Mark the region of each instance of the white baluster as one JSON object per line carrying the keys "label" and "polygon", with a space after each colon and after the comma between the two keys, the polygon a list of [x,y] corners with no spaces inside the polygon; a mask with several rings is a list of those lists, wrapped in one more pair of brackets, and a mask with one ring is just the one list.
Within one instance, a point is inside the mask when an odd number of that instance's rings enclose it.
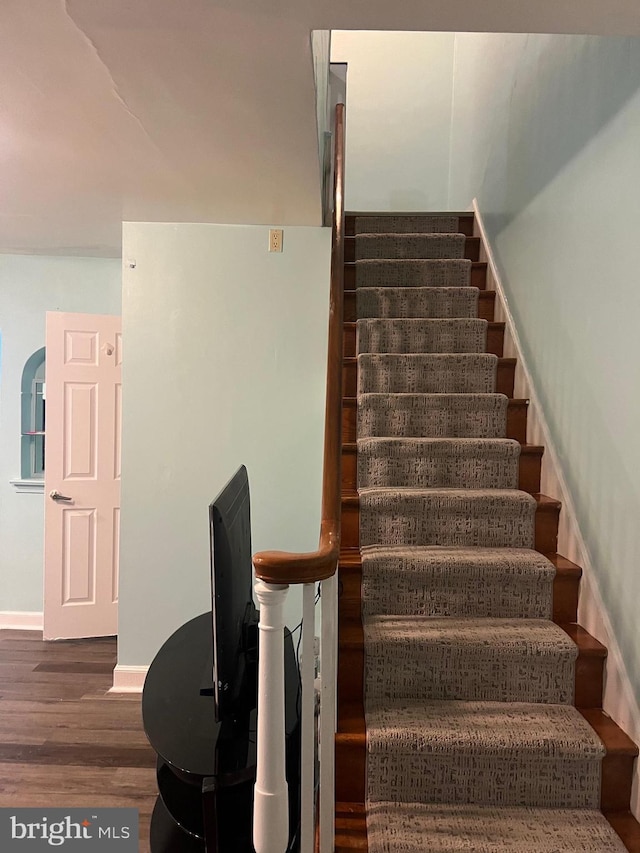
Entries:
{"label": "white baluster", "polygon": [[284,638],[284,615],[283,608],[289,586],[270,584],[258,580],[255,586],[256,596],[260,605],[257,738],[257,762],[254,804],[253,840],[256,853],[285,853],[288,845],[289,828],[288,793],[285,770],[285,752],[286,748],[285,725]]}
{"label": "white baluster", "polygon": [[315,687],[314,683],[315,667],[314,639],[315,634],[315,584],[303,584],[303,610],[301,672],[302,689],[301,704],[301,830],[300,853],[313,853],[315,840],[315,800],[314,787],[316,742],[315,719]]}
{"label": "white baluster", "polygon": [[321,688],[319,745],[320,763],[320,853],[333,853],[335,834],[335,738],[337,715],[337,619],[338,593],[337,576],[333,576],[321,582],[321,601],[322,605],[321,624]]}

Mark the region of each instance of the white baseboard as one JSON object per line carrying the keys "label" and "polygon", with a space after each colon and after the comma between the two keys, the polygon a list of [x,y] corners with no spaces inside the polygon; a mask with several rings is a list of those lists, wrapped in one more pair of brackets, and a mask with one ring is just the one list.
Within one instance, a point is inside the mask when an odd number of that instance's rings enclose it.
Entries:
{"label": "white baseboard", "polygon": [[0,611],[0,629],[11,630],[26,630],[43,631],[43,612]]}
{"label": "white baseboard", "polygon": [[108,692],[113,693],[141,693],[148,670],[149,666],[130,666],[117,664],[114,669],[113,680],[113,685]]}
{"label": "white baseboard", "polygon": [[[505,321],[505,357],[517,357],[516,377],[514,396],[530,399],[527,421],[527,442],[544,445],[541,486],[541,492],[562,502],[557,551],[583,568],[579,599],[578,622],[593,636],[606,646],[608,650],[605,672],[604,709],[636,743],[640,743],[640,709],[608,614],[605,607],[591,559],[577,520],[575,508],[544,413],[522,350],[519,337],[485,229],[477,199],[473,199],[477,235],[481,238],[481,259],[488,262],[487,288],[496,291],[496,320]],[[631,800],[631,812],[640,820],[640,762],[636,762]]]}

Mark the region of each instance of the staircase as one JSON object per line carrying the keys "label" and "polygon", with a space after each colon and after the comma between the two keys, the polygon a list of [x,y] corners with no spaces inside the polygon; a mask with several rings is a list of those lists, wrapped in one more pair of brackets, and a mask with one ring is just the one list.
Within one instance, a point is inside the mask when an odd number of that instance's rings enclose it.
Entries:
{"label": "staircase", "polygon": [[543,447],[526,444],[527,401],[513,398],[516,359],[503,358],[504,324],[494,322],[495,293],[486,290],[486,264],[479,261],[481,240],[473,235],[473,215],[347,214],[345,248],[342,549],[340,563],[338,709],[336,744],[336,849],[371,849],[372,853],[460,851],[538,853],[640,851],[640,829],[628,811],[636,746],[601,709],[606,649],[576,623],[580,568],[556,552],[560,503],[539,493]]}

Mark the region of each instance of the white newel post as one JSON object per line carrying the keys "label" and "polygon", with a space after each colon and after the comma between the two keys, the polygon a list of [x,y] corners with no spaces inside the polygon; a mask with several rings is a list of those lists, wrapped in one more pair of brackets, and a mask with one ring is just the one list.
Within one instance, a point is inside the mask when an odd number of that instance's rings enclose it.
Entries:
{"label": "white newel post", "polygon": [[260,609],[259,628],[258,702],[257,725],[257,762],[254,801],[253,841],[256,853],[285,853],[288,845],[289,830],[288,795],[285,766],[285,751],[286,747],[285,726],[284,637],[284,615],[283,608],[289,586],[270,584],[257,580],[255,589]]}

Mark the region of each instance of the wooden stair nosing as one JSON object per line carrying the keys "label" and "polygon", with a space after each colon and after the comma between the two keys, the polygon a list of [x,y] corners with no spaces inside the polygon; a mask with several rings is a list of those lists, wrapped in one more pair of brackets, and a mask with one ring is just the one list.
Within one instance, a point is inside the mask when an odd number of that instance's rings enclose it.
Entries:
{"label": "wooden stair nosing", "polygon": [[604,816],[622,840],[629,853],[640,853],[640,824],[629,810],[622,811],[604,811]]}
{"label": "wooden stair nosing", "polygon": [[[472,264],[469,285],[477,288],[481,291],[486,290],[488,265],[486,261],[472,261]],[[352,292],[355,296],[355,283],[356,261],[345,261],[344,268],[344,284],[345,294]]]}
{"label": "wooden stair nosing", "polygon": [[366,810],[364,802],[353,803],[335,802],[335,852],[357,850],[361,853],[368,850],[366,824]]}

